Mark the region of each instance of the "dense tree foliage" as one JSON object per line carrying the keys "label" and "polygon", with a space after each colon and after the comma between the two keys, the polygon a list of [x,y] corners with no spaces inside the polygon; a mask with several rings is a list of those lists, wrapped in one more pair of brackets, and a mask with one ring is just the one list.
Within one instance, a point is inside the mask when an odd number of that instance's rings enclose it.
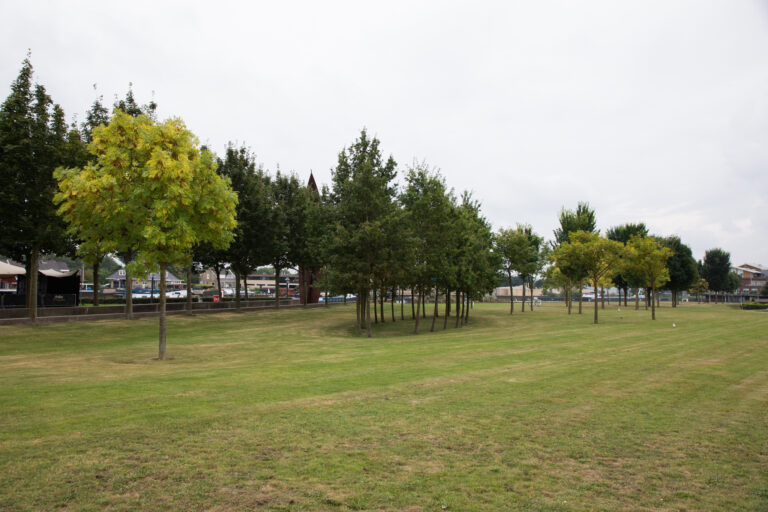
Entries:
{"label": "dense tree foliage", "polygon": [[605,238],[594,232],[578,230],[570,234],[569,241],[562,244],[557,248],[554,254],[556,264],[564,269],[577,268],[586,276],[592,284],[594,292],[594,323],[598,324],[598,289],[604,282],[618,267],[618,263],[624,247],[618,242]]}
{"label": "dense tree foliage", "polygon": [[695,259],[693,258],[691,248],[684,244],[678,236],[671,236],[662,239],[662,244],[672,251],[672,255],[667,261],[667,267],[669,274],[669,280],[665,287],[672,292],[672,303],[673,307],[677,307],[679,293],[691,287],[699,277]]}
{"label": "dense tree foliage", "polygon": [[[578,231],[597,232],[595,211],[585,202],[578,202],[576,210],[568,210],[562,208],[559,219],[559,226],[554,232],[554,240],[551,246],[555,249],[565,243],[569,242],[571,233]],[[582,291],[583,283],[587,276],[584,267],[576,260],[571,260],[570,264],[561,266],[559,274],[562,282],[566,289],[566,303],[569,315],[571,313],[572,303],[572,291],[575,286],[578,293],[579,308],[577,312],[582,313]]]}
{"label": "dense tree foliage", "polygon": [[57,216],[53,198],[56,191],[55,168],[67,163],[69,156],[68,131],[63,111],[59,105],[53,103],[44,86],[39,84],[33,85],[33,70],[29,57],[24,61],[18,76],[11,86],[11,92],[0,108],[0,219],[0,253],[11,257],[25,264],[27,278],[25,291],[30,319],[35,321],[37,317],[37,282],[39,257],[44,254],[72,254],[74,245],[66,230],[66,223]]}
{"label": "dense tree foliage", "polygon": [[730,253],[718,248],[705,251],[705,255],[700,272],[702,277],[709,283],[709,290],[716,292],[726,292],[728,289],[728,275],[731,269]]}
{"label": "dense tree foliage", "polygon": [[[647,236],[648,232],[646,225],[643,223],[629,223],[610,228],[606,233],[607,238],[621,243],[625,246],[634,235],[643,236]],[[636,283],[640,278],[625,273],[619,272],[614,274],[612,279],[614,284],[619,290],[623,292],[623,297],[624,305],[627,306],[627,302],[628,290],[630,286],[640,286]]]}
{"label": "dense tree foliage", "polygon": [[104,242],[109,250],[127,246],[136,250],[136,257],[128,266],[132,273],[145,274],[160,267],[160,311],[159,358],[165,359],[165,290],[167,265],[173,263],[188,264],[193,246],[207,241],[216,247],[224,248],[229,244],[235,224],[234,212],[237,199],[228,182],[215,173],[216,165],[211,152],[199,150],[197,140],[179,119],[171,119],[159,124],[143,114],[135,117],[117,111],[108,125],[95,128],[89,149],[97,159],[83,168],[61,171],[60,213],[74,223],[81,217],[73,214],[88,204],[95,208],[92,222],[100,224],[99,233],[104,235]]}
{"label": "dense tree foliage", "polygon": [[652,319],[655,320],[656,298],[656,291],[667,283],[669,279],[669,272],[666,262],[672,255],[672,250],[664,246],[654,237],[645,237],[638,235],[634,235],[626,246],[625,269],[634,276],[639,276],[642,280],[640,284],[648,289],[652,312]]}

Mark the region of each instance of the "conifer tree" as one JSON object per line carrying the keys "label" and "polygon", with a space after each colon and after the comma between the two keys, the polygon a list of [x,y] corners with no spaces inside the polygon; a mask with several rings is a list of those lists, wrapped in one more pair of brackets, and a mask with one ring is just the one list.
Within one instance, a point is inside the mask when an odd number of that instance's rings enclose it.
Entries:
{"label": "conifer tree", "polygon": [[23,62],[19,75],[11,85],[11,92],[0,108],[0,180],[3,184],[0,191],[0,252],[23,263],[26,269],[25,290],[30,320],[37,321],[39,259],[42,254],[71,254],[75,246],[67,233],[64,221],[57,216],[53,198],[56,191],[55,168],[67,162],[67,128],[62,109],[54,103],[42,85],[33,85],[33,68],[28,56]]}

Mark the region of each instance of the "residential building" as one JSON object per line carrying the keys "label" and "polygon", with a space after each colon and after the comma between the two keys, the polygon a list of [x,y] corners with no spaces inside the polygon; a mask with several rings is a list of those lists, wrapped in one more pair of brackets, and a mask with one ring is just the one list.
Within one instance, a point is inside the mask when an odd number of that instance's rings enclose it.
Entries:
{"label": "residential building", "polygon": [[[139,278],[133,277],[132,289],[151,289],[149,288],[159,289],[160,277],[159,272],[154,272],[145,277]],[[126,274],[125,269],[119,269],[107,277],[109,283],[107,287],[115,289],[120,288],[125,289]],[[185,282],[166,270],[166,287],[168,290],[177,289],[181,289],[185,287]]]}
{"label": "residential building", "polygon": [[746,294],[757,295],[768,280],[768,269],[759,266],[748,264],[744,264],[737,267],[732,268],[732,271],[738,274],[741,278],[741,283],[739,293]]}
{"label": "residential building", "polygon": [[[221,288],[235,288],[236,275],[229,269],[225,269],[220,272]],[[215,270],[211,268],[207,268],[200,276],[200,284],[212,286],[218,286],[218,283]]]}

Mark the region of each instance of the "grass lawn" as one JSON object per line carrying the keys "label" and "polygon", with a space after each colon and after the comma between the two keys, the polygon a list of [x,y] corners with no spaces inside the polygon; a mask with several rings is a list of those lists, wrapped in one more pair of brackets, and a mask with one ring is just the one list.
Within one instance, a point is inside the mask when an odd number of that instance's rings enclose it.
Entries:
{"label": "grass lawn", "polygon": [[685,304],[675,310],[663,306],[652,323],[649,311],[601,310],[601,324],[594,327],[590,308],[582,315],[566,315],[560,304],[509,317],[507,304],[477,305],[468,327],[411,336],[411,321],[378,325],[371,340],[353,334],[354,306],[168,318],[168,362],[157,361],[157,319],[0,327],[0,510],[543,510],[768,510],[768,313],[734,309],[727,306]]}

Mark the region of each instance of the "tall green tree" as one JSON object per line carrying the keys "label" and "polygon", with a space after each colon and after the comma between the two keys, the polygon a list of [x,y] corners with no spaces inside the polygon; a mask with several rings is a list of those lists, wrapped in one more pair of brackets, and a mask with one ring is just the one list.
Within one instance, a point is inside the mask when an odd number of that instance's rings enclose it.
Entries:
{"label": "tall green tree", "polygon": [[[406,221],[413,237],[416,262],[412,278],[421,299],[432,290],[435,295],[434,310],[431,330],[434,331],[438,309],[439,289],[445,290],[446,286],[453,279],[452,258],[446,252],[452,247],[453,227],[451,223],[452,199],[446,187],[444,179],[436,172],[431,172],[425,164],[416,164],[406,174],[406,187],[400,199],[406,213]],[[420,316],[417,311],[414,333],[418,333]]]}
{"label": "tall green tree", "polygon": [[673,307],[677,307],[679,293],[690,288],[696,281],[699,278],[695,259],[693,258],[691,249],[687,245],[683,244],[679,237],[675,236],[671,236],[662,239],[662,244],[672,251],[672,255],[667,261],[667,266],[670,278],[665,287],[672,292],[672,303]]}
{"label": "tall green tree", "polygon": [[302,187],[294,174],[284,174],[278,171],[269,188],[271,209],[268,228],[265,228],[265,249],[267,260],[263,263],[270,263],[275,270],[275,307],[280,308],[280,276],[283,269],[294,267],[302,257],[303,245],[307,219],[307,190]]}
{"label": "tall green tree", "polygon": [[57,216],[53,198],[56,191],[55,168],[66,162],[68,131],[62,109],[54,103],[41,84],[33,85],[33,68],[28,57],[23,62],[19,75],[11,85],[11,92],[0,108],[0,180],[3,184],[0,192],[0,252],[24,263],[26,270],[26,293],[29,316],[32,321],[37,320],[38,276],[39,260],[41,255],[50,253],[71,254],[75,246],[67,233],[64,221]]}
{"label": "tall green tree", "polygon": [[[234,239],[225,254],[220,259],[214,258],[210,262],[214,264],[222,260],[228,261],[236,279],[235,299],[237,308],[240,309],[240,283],[246,280],[246,297],[247,295],[247,275],[260,265],[268,262],[268,255],[260,254],[261,242],[265,234],[270,232],[271,214],[270,181],[262,169],[257,168],[254,155],[244,146],[236,147],[231,142],[226,149],[224,158],[217,159],[217,173],[227,178],[238,197],[236,212],[237,225],[234,231]],[[212,256],[216,256],[214,249]]]}
{"label": "tall green tree", "polygon": [[372,335],[371,329],[369,296],[374,286],[374,266],[387,255],[383,224],[394,208],[395,188],[393,181],[396,175],[396,163],[391,156],[386,160],[382,158],[378,138],[370,138],[364,129],[357,140],[339,153],[337,164],[332,174],[333,183],[331,197],[335,215],[335,227],[333,236],[329,242],[329,276],[333,281],[333,289],[354,289],[357,295],[358,315],[358,330],[364,328],[368,336]]}
{"label": "tall green tree", "polygon": [[456,254],[457,318],[457,325],[465,325],[469,319],[470,308],[472,301],[481,299],[485,293],[490,293],[497,284],[497,278],[501,263],[500,256],[493,250],[493,234],[490,224],[481,212],[480,203],[472,198],[471,194],[465,191],[461,197],[461,201],[457,206],[457,215],[456,230],[459,249]]}
{"label": "tall green tree", "polygon": [[[554,239],[551,246],[554,249],[565,243],[570,241],[570,234],[577,231],[597,232],[595,211],[591,208],[587,202],[578,202],[576,210],[567,210],[562,207],[559,218],[559,227],[553,231]],[[582,294],[583,282],[586,276],[582,268],[574,263],[568,266],[561,266],[561,273],[567,282],[566,303],[569,315],[571,311],[573,286],[577,286],[579,305],[579,314],[582,314]]]}
{"label": "tall green tree", "polygon": [[710,290],[717,292],[726,292],[728,285],[728,274],[731,268],[730,253],[719,248],[716,248],[706,251],[701,270],[702,277],[708,282]]}
{"label": "tall green tree", "polygon": [[528,238],[524,232],[518,226],[518,229],[509,228],[507,229],[500,229],[495,238],[495,244],[494,249],[501,259],[501,264],[503,271],[506,275],[510,290],[510,314],[514,314],[514,288],[513,273],[517,273],[522,264],[528,259],[529,243]]}
{"label": "tall green tree", "polygon": [[[522,292],[521,312],[525,312],[525,305],[526,297],[525,288],[527,283],[531,291],[531,301],[533,298],[533,287],[536,274],[540,271],[542,263],[542,257],[541,250],[543,242],[543,238],[536,234],[530,225],[518,225],[518,230],[524,235],[526,242],[526,250],[524,259],[521,261],[517,269],[523,283]],[[531,311],[533,311],[533,307],[531,302]]]}

